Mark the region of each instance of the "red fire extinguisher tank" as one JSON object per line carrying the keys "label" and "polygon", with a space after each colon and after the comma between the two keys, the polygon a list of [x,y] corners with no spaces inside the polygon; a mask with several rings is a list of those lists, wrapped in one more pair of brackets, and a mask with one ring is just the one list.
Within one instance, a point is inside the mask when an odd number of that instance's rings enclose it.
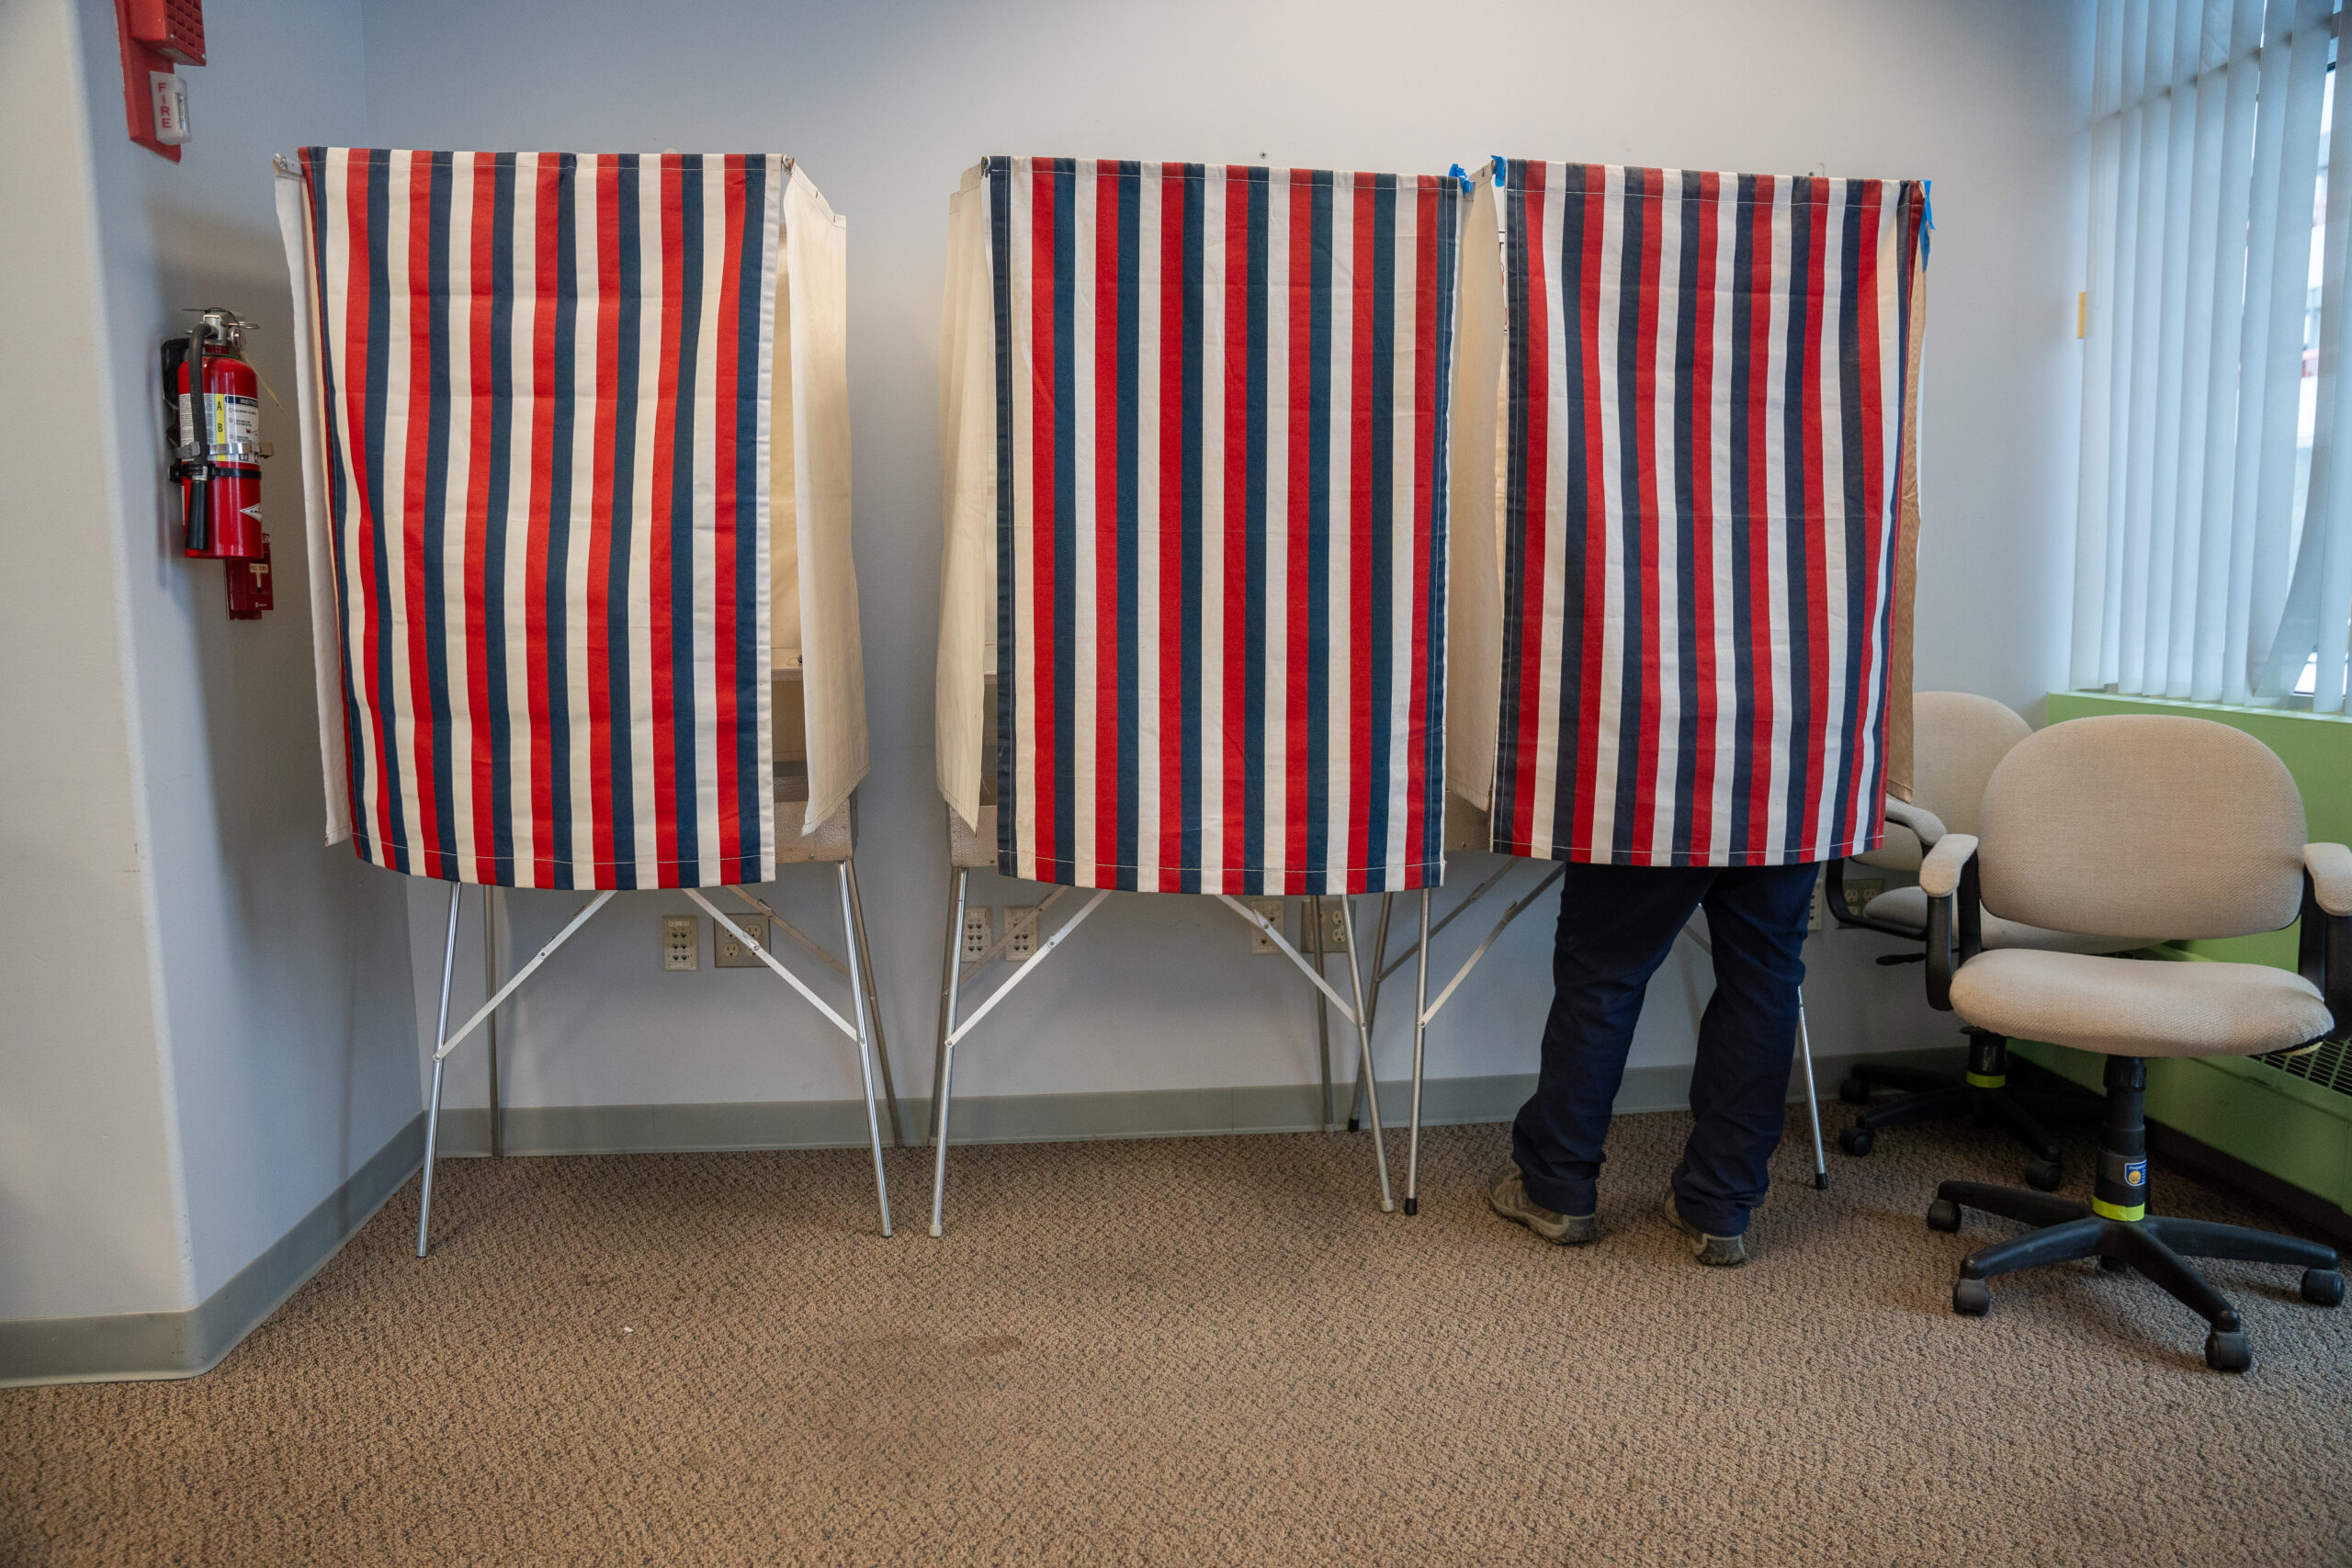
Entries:
{"label": "red fire extinguisher tank", "polygon": [[241,355],[246,324],[230,311],[208,309],[187,338],[164,344],[164,376],[175,438],[172,472],[181,486],[184,554],[191,558],[246,560],[262,558],[266,553],[260,500],[260,442],[257,374]]}

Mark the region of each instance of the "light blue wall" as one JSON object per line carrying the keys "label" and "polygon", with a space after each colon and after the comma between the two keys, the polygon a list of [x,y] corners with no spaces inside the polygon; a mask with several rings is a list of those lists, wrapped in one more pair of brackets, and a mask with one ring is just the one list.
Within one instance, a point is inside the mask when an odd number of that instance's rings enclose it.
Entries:
{"label": "light blue wall", "polygon": [[269,158],[311,138],[358,135],[365,124],[359,13],[347,0],[242,0],[207,13],[209,64],[189,73],[193,141],[175,167],[122,134],[113,6],[85,0],[79,6],[91,98],[106,329],[121,493],[123,604],[135,677],[139,781],[145,802],[164,1039],[185,1173],[193,1290],[199,1301],[267,1247],[407,1123],[418,1104],[407,1055],[389,1048],[413,1030],[406,987],[396,982],[406,937],[400,887],[323,849],[294,409],[264,398],[265,430],[283,456],[266,467],[264,500],[279,586],[278,611],[256,623],[229,622],[220,566],[184,560],[170,539],[154,362],[160,338],[187,329],[186,308],[222,302],[259,323],[250,356],[279,397],[293,388],[289,299]]}
{"label": "light blue wall", "polygon": [[0,423],[16,457],[0,486],[0,1320],[122,1312],[184,1304],[188,1292],[149,942],[147,884],[119,607],[119,554],[100,339],[96,234],[74,16],[68,0],[14,0],[0,8],[0,270],[18,305],[0,317]]}
{"label": "light blue wall", "polygon": [[[927,1085],[944,899],[944,838],[929,748],[939,526],[934,374],[946,195],[978,156],[1008,151],[1430,171],[1493,152],[1755,170],[1935,177],[1918,683],[1984,691],[2029,712],[2063,674],[2078,368],[2075,338],[2090,8],[2078,1],[1802,0],[1779,5],[1290,4],[808,4],[365,0],[369,134],[377,143],[447,148],[775,150],[796,153],[851,225],[851,335],[858,549],[876,775],[862,790],[865,890],[903,1089]],[[978,1034],[959,1066],[959,1091],[991,1094],[1303,1082],[1312,1077],[1309,997],[1222,911],[1194,899],[1118,897]],[[553,964],[509,1026],[510,1104],[602,1104],[848,1096],[851,1062],[775,983],[753,973],[657,973],[659,899],[625,901]],[[1529,1071],[1547,993],[1546,919],[1530,918],[1433,1032],[1433,1073]],[[1916,970],[1871,967],[1879,939],[1832,932],[1813,943],[1812,1018],[1823,1052],[1948,1043],[1948,1024],[1919,1004]],[[1681,956],[1660,977],[1635,1062],[1686,1062],[1706,980]],[[421,886],[411,897],[420,1017],[429,1029],[444,896]],[[578,900],[545,893],[513,897],[515,953],[545,941]],[[481,1103],[482,1059],[472,1047],[452,1075],[453,1103]],[[479,953],[469,909],[458,998],[479,998]],[[1380,1043],[1385,1072],[1402,1068],[1402,1012]],[[986,876],[977,897],[1034,901]],[[797,895],[829,931],[816,891]]]}
{"label": "light blue wall", "polygon": [[6,1002],[1,1009],[0,1320],[178,1311],[197,1305],[276,1242],[416,1116],[404,888],[323,848],[293,412],[264,399],[264,433],[285,455],[266,468],[264,495],[281,585],[277,613],[256,624],[227,621],[220,565],[181,559],[170,534],[156,377],[157,343],[187,327],[186,307],[221,303],[260,322],[252,357],[279,395],[292,390],[288,283],[274,214],[269,154],[309,139],[359,139],[367,133],[356,5],[310,0],[236,0],[209,8],[209,66],[188,72],[194,141],[175,166],[127,140],[113,6],[105,0],[9,0],[9,68],[38,78],[40,99],[18,99],[40,128],[8,141],[12,182],[36,175],[69,184],[28,209],[9,201],[13,305],[6,397],[33,399],[7,471],[5,750],[0,820],[8,823]]}

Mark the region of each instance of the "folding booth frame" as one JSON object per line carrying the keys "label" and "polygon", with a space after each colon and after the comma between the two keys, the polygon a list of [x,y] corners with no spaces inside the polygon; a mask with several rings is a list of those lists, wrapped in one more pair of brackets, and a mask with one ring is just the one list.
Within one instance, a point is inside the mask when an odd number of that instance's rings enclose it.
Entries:
{"label": "folding booth frame", "polygon": [[[902,1139],[854,864],[853,790],[868,768],[854,573],[849,545],[849,441],[845,374],[845,227],[791,159],[726,160],[772,180],[777,228],[745,231],[775,241],[773,293],[743,310],[774,314],[773,362],[759,368],[769,408],[757,504],[769,547],[757,626],[773,747],[764,788],[775,808],[773,864],[835,863],[846,956],[837,956],[740,882],[719,884],[741,902],[737,914],[757,913],[845,981],[851,997],[845,1017],[695,885],[646,891],[682,892],[856,1046],[882,1234],[893,1234],[873,1078],[878,1060],[894,1139]],[[329,844],[351,834],[344,761],[340,594],[329,535],[338,525],[327,496],[326,400],[320,375],[313,219],[305,171],[277,156],[278,212],[294,292],[306,518]],[[495,1032],[498,1010],[621,890],[605,886],[502,985],[496,979],[493,882],[483,880],[487,1000],[453,1032],[448,1021],[465,870],[451,882],[436,1021],[417,1241],[418,1257],[427,1255],[446,1061],[479,1027],[490,1029],[492,1153],[503,1151]],[[400,165],[419,184],[455,177],[506,182],[505,190],[530,180],[571,180],[571,155],[350,152],[345,167]],[[597,159],[600,169],[629,181],[705,181],[714,166],[665,155],[660,160]],[[794,727],[780,722],[783,693],[793,695]],[[787,806],[802,812],[799,824],[786,825]]]}

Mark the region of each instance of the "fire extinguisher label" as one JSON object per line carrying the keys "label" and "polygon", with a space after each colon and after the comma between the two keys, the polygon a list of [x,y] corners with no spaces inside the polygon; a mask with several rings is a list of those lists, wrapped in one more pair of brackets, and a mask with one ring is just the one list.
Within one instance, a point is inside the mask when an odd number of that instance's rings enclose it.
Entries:
{"label": "fire extinguisher label", "polygon": [[[249,457],[256,455],[260,422],[257,399],[235,394],[207,394],[204,400],[209,425],[209,443],[214,452],[229,456]],[[197,437],[191,423],[191,398],[185,392],[178,396],[181,446],[193,446]]]}
{"label": "fire extinguisher label", "polygon": [[258,440],[259,420],[257,399],[233,394],[218,396],[208,394],[207,400],[211,420],[211,439],[217,446],[233,449],[250,446]]}

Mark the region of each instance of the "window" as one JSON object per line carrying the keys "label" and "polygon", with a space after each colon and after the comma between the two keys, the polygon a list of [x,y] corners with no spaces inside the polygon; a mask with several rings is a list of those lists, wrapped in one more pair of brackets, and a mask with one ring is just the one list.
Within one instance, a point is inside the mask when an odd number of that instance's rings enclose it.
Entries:
{"label": "window", "polygon": [[2352,115],[2334,114],[2335,0],[2100,0],[2097,19],[2083,440],[2072,684],[2136,694],[2346,710],[2347,637],[2352,635],[2352,382],[2343,385],[2351,306],[2352,197],[2327,202],[2328,170],[2352,168]]}

